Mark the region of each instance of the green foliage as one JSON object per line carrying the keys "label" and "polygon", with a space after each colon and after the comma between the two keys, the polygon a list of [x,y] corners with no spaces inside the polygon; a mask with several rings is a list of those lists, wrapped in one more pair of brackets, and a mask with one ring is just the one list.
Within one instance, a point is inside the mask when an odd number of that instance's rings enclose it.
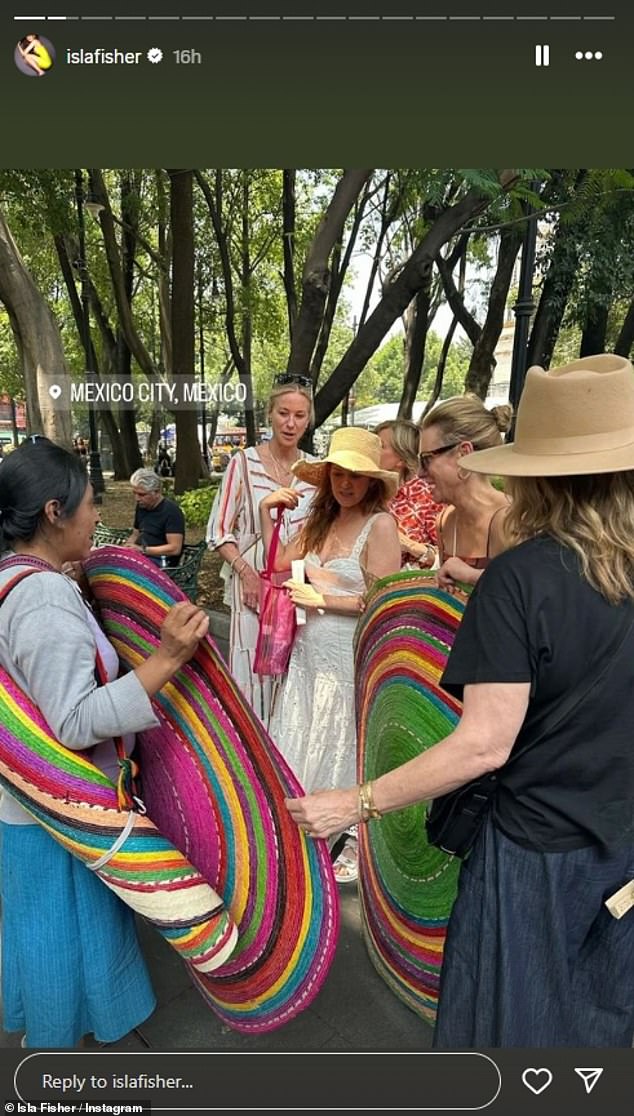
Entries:
{"label": "green foliage", "polygon": [[[405,377],[406,361],[404,338],[399,335],[390,338],[368,363],[358,382],[360,390],[372,376],[373,403],[394,403],[400,401]],[[463,392],[472,349],[470,343],[464,340],[454,340],[447,359],[440,398],[444,399]],[[417,398],[426,399],[431,394],[444,340],[431,330],[427,338],[422,376]],[[357,406],[365,406],[367,402],[357,400]]]}
{"label": "green foliage", "polygon": [[203,527],[207,524],[218,485],[209,483],[196,488],[188,490],[175,498],[184,513],[187,525],[193,527]]}

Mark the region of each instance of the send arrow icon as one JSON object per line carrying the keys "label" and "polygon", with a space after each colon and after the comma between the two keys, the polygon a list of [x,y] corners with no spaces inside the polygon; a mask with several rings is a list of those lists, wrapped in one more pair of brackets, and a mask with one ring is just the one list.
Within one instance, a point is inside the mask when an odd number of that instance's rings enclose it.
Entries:
{"label": "send arrow icon", "polygon": [[587,1094],[590,1094],[603,1072],[603,1068],[591,1068],[575,1067],[575,1072],[583,1081],[585,1089]]}

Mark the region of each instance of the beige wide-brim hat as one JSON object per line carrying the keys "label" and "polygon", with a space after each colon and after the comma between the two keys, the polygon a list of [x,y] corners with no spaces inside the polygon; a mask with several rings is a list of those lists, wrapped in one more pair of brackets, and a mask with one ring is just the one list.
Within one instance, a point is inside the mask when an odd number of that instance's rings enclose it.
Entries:
{"label": "beige wide-brim hat", "polygon": [[327,457],[323,460],[312,462],[299,460],[293,464],[292,470],[298,478],[318,487],[320,483],[327,465],[336,465],[351,472],[381,481],[384,487],[386,499],[392,499],[399,485],[399,477],[398,473],[380,469],[381,442],[378,436],[360,427],[341,427],[332,434]]}
{"label": "beige wide-brim hat", "polygon": [[460,466],[466,470],[492,475],[513,476],[562,476],[616,472],[634,469],[634,371],[629,360],[609,353],[580,359],[564,366],[546,371],[537,366],[529,368],[518,407],[514,442],[474,452],[459,458]]}

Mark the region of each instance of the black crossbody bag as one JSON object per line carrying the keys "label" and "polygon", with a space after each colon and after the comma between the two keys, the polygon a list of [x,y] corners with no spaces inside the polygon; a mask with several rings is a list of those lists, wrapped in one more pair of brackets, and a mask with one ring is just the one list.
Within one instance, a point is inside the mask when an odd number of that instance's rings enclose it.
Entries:
{"label": "black crossbody bag", "polygon": [[428,809],[425,821],[428,842],[450,854],[463,858],[469,853],[493,802],[499,783],[499,775],[553,731],[579,706],[588,698],[614,664],[626,641],[634,624],[634,618],[627,621],[625,630],[619,637],[612,653],[608,655],[601,670],[590,684],[586,677],[572,692],[554,716],[546,719],[537,738],[510,757],[509,761],[497,772],[486,774],[455,790],[433,800]]}

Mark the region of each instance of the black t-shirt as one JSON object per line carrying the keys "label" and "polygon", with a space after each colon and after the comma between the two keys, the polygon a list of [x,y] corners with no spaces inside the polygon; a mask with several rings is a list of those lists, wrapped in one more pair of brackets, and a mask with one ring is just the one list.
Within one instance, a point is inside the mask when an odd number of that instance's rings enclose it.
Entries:
{"label": "black t-shirt", "polygon": [[[581,577],[575,553],[544,536],[524,543],[496,558],[482,575],[467,606],[442,681],[443,687],[460,698],[465,684],[492,682],[531,682],[531,694],[526,717],[507,763],[500,771],[500,784],[493,810],[493,821],[509,838],[528,848],[554,853],[596,844],[614,848],[634,840],[634,626],[613,663],[612,656],[634,615],[634,605],[629,601],[613,607]],[[544,719],[553,717],[574,686],[584,698],[566,718],[541,738]],[[611,665],[593,690],[591,686],[608,660]],[[514,761],[512,757],[527,746],[527,751]]]}
{"label": "black t-shirt", "polygon": [[[165,498],[153,509],[144,509],[137,504],[134,521],[134,528],[140,531],[140,543],[147,546],[165,545],[167,534],[181,534],[184,539],[185,531],[185,522],[184,515],[180,507],[174,501]],[[178,555],[170,559],[170,565],[178,565]]]}

